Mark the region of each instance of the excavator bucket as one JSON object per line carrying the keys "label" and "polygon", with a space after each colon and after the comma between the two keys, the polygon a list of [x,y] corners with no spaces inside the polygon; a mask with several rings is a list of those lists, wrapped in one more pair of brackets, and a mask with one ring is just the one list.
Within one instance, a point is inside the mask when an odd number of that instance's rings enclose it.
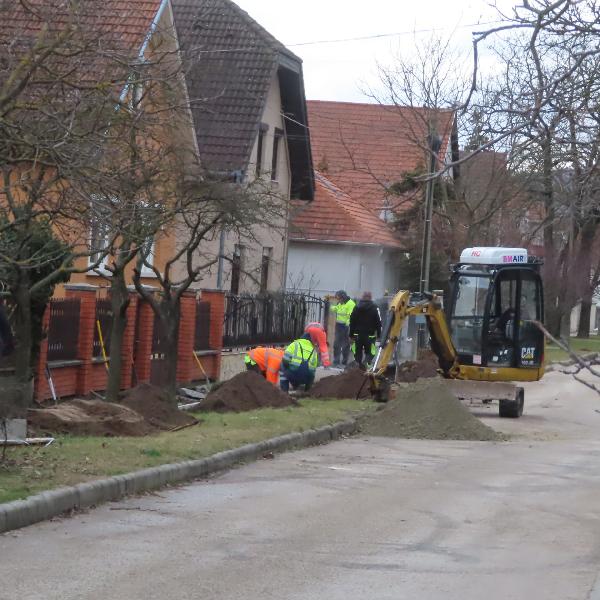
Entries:
{"label": "excavator bucket", "polygon": [[507,382],[491,382],[467,380],[449,379],[444,381],[449,390],[458,398],[467,404],[474,405],[488,404],[492,402],[499,402],[499,415],[502,417],[513,418],[517,418],[521,416],[523,412],[524,402],[524,392],[523,388]]}

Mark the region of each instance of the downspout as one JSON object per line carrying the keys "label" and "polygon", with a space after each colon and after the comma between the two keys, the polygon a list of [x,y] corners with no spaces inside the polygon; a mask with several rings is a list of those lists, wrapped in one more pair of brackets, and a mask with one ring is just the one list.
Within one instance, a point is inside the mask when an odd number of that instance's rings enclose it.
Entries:
{"label": "downspout", "polygon": [[156,30],[161,19],[165,9],[170,1],[168,0],[162,0],[157,12],[152,22],[149,30],[146,35],[143,43],[140,49],[139,54],[139,58],[143,60],[145,53],[150,41]]}
{"label": "downspout", "polygon": [[[169,0],[161,0],[161,3],[153,19],[149,29],[145,36],[141,47],[138,53],[138,57],[141,62],[145,61],[144,56],[152,37],[156,31],[165,9],[169,3]],[[130,84],[127,84],[122,91],[120,97],[120,102],[123,103],[127,97],[129,92]]]}
{"label": "downspout", "polygon": [[217,277],[217,289],[220,290],[222,289],[223,280],[224,262],[225,238],[225,230],[221,229],[220,235],[219,248],[218,268]]}

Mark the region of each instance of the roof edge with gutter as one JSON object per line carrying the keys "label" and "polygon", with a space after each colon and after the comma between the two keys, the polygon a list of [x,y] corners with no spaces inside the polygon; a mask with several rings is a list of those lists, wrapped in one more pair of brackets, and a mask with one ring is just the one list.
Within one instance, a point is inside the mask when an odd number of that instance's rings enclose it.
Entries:
{"label": "roof edge with gutter", "polygon": [[361,242],[346,240],[326,240],[314,238],[302,238],[290,236],[289,240],[292,242],[314,244],[343,245],[360,246],[374,248],[383,248],[393,250],[403,251],[403,248],[399,246],[392,246],[385,243],[377,243]]}

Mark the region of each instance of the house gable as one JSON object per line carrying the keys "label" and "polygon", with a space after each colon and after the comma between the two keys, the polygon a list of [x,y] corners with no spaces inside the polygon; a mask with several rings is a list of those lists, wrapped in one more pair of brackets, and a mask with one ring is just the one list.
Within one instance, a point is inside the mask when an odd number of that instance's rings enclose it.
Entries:
{"label": "house gable", "polygon": [[246,174],[259,130],[272,80],[276,74],[279,78],[283,113],[287,116],[285,126],[288,138],[293,141],[289,146],[292,175],[292,195],[313,198],[312,164],[307,126],[301,61],[236,5],[228,0],[171,0],[178,39],[182,56],[201,162],[208,170],[228,176],[240,177]]}

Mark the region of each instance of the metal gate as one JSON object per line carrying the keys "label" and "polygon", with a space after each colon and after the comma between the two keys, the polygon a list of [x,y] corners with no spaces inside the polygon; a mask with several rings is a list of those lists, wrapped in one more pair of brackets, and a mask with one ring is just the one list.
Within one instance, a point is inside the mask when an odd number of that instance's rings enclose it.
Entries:
{"label": "metal gate", "polygon": [[231,294],[226,295],[223,342],[223,347],[250,346],[264,344],[281,344],[289,342],[301,336],[307,324],[311,322],[326,324],[330,304],[325,300],[312,296],[287,293],[278,294],[244,295],[239,296]]}
{"label": "metal gate", "polygon": [[154,316],[153,333],[151,356],[150,382],[154,385],[161,387],[166,384],[165,354],[166,350],[165,343],[165,337],[161,321],[155,312]]}

